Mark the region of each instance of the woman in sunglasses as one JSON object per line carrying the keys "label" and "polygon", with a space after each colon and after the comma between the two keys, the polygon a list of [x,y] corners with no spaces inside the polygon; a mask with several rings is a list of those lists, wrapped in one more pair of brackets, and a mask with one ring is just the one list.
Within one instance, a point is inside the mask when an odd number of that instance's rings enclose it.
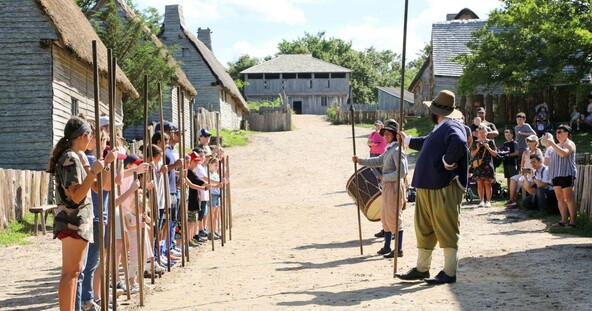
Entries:
{"label": "woman in sunglasses", "polygon": [[549,178],[552,182],[556,196],[558,201],[558,205],[561,216],[561,221],[553,224],[552,227],[576,228],[576,217],[577,213],[573,190],[574,181],[576,177],[576,166],[575,162],[576,148],[575,143],[569,139],[571,128],[563,124],[557,127],[556,132],[557,144],[550,133],[546,133],[543,137],[543,141],[553,148],[553,152],[550,153],[549,170]]}

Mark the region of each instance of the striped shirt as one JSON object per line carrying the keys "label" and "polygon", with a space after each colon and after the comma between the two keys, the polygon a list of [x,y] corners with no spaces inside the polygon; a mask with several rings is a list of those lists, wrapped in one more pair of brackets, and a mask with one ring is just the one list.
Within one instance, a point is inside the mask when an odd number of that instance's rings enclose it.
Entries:
{"label": "striped shirt", "polygon": [[[551,180],[557,177],[567,177],[569,176],[576,177],[575,151],[571,153],[566,157],[561,157],[558,153],[553,150],[550,155],[549,170],[549,179]],[[558,144],[559,147],[564,148],[563,145],[565,144]]]}

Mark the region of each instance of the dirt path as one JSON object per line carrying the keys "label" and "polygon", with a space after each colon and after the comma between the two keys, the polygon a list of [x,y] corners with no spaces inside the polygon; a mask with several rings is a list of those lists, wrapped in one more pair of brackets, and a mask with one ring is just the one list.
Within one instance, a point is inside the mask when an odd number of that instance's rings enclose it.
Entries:
{"label": "dirt path", "polygon": [[[361,309],[434,310],[499,310],[588,310],[592,304],[589,288],[592,278],[592,241],[588,238],[547,234],[541,221],[528,219],[520,213],[507,214],[502,208],[480,209],[464,206],[461,218],[461,243],[458,282],[450,286],[429,287],[419,283],[402,283],[392,277],[392,262],[373,254],[381,247],[381,241],[372,237],[380,229],[378,223],[371,223],[363,219],[364,255],[360,255],[358,244],[356,208],[343,189],[354,168],[351,159],[351,128],[347,126],[331,126],[319,116],[294,116],[295,131],[252,135],[248,146],[229,149],[232,171],[234,227],[232,240],[223,248],[218,245],[213,253],[209,244],[193,251],[190,263],[184,268],[177,268],[152,287],[142,310],[256,310]],[[0,248],[0,274],[0,310],[42,310],[55,308],[60,252],[58,243],[45,238],[33,238],[33,246]],[[404,245],[405,257],[399,259],[399,270],[404,272],[415,265],[416,251],[412,220],[414,208],[412,204],[404,213],[405,240]],[[357,139],[359,154],[366,154],[365,139],[370,130],[358,128]],[[435,251],[431,273],[437,273],[442,267],[441,251]],[[138,308],[133,301],[130,309]]]}

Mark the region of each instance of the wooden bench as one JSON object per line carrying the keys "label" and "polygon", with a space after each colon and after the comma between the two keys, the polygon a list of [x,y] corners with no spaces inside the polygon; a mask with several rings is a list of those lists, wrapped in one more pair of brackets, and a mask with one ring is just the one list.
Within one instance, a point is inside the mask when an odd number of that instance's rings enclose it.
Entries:
{"label": "wooden bench", "polygon": [[29,212],[33,213],[35,214],[34,221],[34,225],[35,235],[39,234],[38,233],[38,215],[41,214],[41,222],[43,235],[47,234],[46,233],[46,224],[48,213],[58,207],[56,206],[58,205],[44,205],[42,206],[29,208]]}

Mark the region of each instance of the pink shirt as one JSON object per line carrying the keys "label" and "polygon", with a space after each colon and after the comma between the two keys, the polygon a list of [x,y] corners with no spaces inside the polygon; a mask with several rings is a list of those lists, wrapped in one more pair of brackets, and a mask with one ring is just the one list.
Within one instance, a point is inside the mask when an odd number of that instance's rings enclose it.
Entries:
{"label": "pink shirt", "polygon": [[374,131],[370,134],[369,138],[369,142],[373,142],[378,144],[370,147],[370,153],[373,154],[383,154],[387,145],[385,140],[384,137],[375,131]]}

